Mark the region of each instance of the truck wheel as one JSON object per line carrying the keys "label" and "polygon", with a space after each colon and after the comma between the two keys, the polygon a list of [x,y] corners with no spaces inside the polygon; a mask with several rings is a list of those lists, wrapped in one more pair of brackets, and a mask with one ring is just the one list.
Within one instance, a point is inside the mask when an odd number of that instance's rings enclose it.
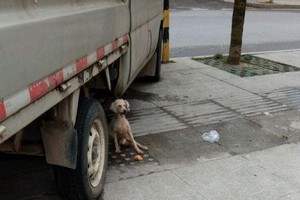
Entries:
{"label": "truck wheel", "polygon": [[156,66],[155,75],[153,76],[148,77],[148,80],[152,82],[159,82],[161,78],[161,70],[162,54],[162,48],[163,36],[163,32],[164,31],[160,30],[159,35],[158,46],[157,44],[156,53],[153,55],[157,56],[156,62]]}
{"label": "truck wheel", "polygon": [[86,99],[81,102],[79,106],[75,128],[77,132],[78,142],[77,164],[77,168],[74,170],[63,167],[55,166],[54,169],[54,173],[58,188],[65,197],[71,200],[94,200],[98,199],[102,191],[104,183],[107,165],[108,151],[108,129],[105,114],[100,103],[94,99]]}

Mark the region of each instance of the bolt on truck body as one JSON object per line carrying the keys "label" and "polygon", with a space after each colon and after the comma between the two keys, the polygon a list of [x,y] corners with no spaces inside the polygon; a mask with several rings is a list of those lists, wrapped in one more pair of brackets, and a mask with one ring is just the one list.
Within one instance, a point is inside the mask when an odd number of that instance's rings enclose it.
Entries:
{"label": "bolt on truck body", "polygon": [[[29,0],[0,0],[0,152],[45,156],[48,163],[54,166],[54,173],[60,192],[69,199],[97,199],[103,187],[107,163],[108,139],[106,118],[100,103],[94,99],[91,91],[95,89],[110,90],[117,96],[121,96],[137,76],[145,76],[152,81],[159,81],[163,33],[163,0],[39,0],[35,1]],[[32,145],[23,145],[24,140],[31,141]]]}

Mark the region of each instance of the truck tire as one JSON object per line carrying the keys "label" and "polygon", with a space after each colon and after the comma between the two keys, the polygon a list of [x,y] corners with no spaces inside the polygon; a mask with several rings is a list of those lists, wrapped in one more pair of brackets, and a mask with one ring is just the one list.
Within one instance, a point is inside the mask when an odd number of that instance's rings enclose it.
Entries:
{"label": "truck tire", "polygon": [[78,142],[77,166],[75,170],[57,166],[54,166],[54,173],[58,188],[64,197],[71,200],[97,200],[101,194],[104,184],[107,165],[108,151],[108,129],[105,114],[100,103],[94,99],[89,98],[82,101],[79,106],[75,128],[77,132]]}
{"label": "truck tire", "polygon": [[151,82],[159,82],[161,79],[161,70],[162,54],[162,48],[163,36],[163,32],[161,28],[159,32],[159,37],[158,44],[156,50],[156,54],[155,52],[154,56],[157,56],[156,63],[155,75],[153,76],[151,76],[147,77],[147,81],[148,80]]}

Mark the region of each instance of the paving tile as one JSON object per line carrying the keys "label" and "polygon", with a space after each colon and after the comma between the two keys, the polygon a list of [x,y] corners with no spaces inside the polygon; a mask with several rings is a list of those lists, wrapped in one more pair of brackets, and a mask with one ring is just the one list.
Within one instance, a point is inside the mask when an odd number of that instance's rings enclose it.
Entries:
{"label": "paving tile", "polygon": [[283,63],[284,63],[297,67],[299,67],[300,65],[299,56],[300,58],[300,51],[296,51],[292,52],[280,52],[276,53],[264,54],[255,55],[255,56],[267,59],[278,62]]}
{"label": "paving tile", "polygon": [[290,111],[276,113],[266,116],[265,115],[252,117],[250,119],[255,122],[261,125],[263,132],[267,134],[274,135],[275,135],[281,138],[285,138],[288,142],[296,142],[300,141],[300,113],[299,111],[292,110]]}
{"label": "paving tile", "polygon": [[148,163],[144,164],[134,163],[133,165],[122,167],[109,166],[107,172],[106,179],[106,183],[110,183],[120,181],[137,177],[144,176],[155,173],[161,172],[165,170],[162,166],[155,162],[153,163]]}
{"label": "paving tile", "polygon": [[191,70],[185,70],[177,72],[176,72],[177,74],[171,77],[170,77],[173,81],[174,82],[178,83],[181,85],[186,85],[193,84],[198,85],[202,83],[204,83],[218,81],[218,80],[205,74],[201,73],[201,70],[195,69]]}
{"label": "paving tile", "polygon": [[130,105],[130,108],[133,112],[135,110],[139,110],[153,108],[157,107],[157,106],[150,102],[136,99],[127,99]]}
{"label": "paving tile", "polygon": [[287,143],[287,141],[281,137],[277,136],[276,134],[266,133],[264,132],[262,127],[260,124],[247,120],[243,119],[239,119],[231,122],[226,123],[222,126],[216,129],[220,134],[220,140],[218,143],[225,147],[231,151],[237,154],[241,154],[265,149]]}
{"label": "paving tile", "polygon": [[300,164],[300,159],[299,155],[300,147],[300,143],[293,144],[288,144],[268,149],[264,151],[260,151],[245,155],[246,158],[253,163],[261,166],[265,169],[287,181],[298,188],[300,187],[300,172],[299,168]]}
{"label": "paving tile", "polygon": [[190,68],[196,69],[200,69],[209,68],[210,66],[204,64],[196,61],[190,58],[178,58],[173,60],[178,64],[189,67]]}
{"label": "paving tile", "polygon": [[[172,92],[166,87],[157,87],[149,88],[145,87],[139,88],[132,88],[128,90],[125,94],[123,98],[128,99],[136,99],[142,101],[150,102],[154,105],[160,107],[158,106],[167,105],[176,105],[188,102],[190,99],[186,96],[184,94],[181,90],[180,86],[175,86],[177,87],[173,87]],[[175,84],[170,84],[173,85]]]}
{"label": "paving tile", "polygon": [[[161,83],[152,84],[144,83],[136,83],[131,87],[133,91],[140,94],[136,97],[145,101],[147,100],[151,102],[157,106],[165,106],[196,101],[219,98],[225,98],[233,96],[246,96],[252,94],[242,89],[217,79],[201,72],[203,70],[207,70],[206,69],[192,70],[187,70],[173,71],[162,75],[163,79]],[[129,96],[133,94],[131,91],[127,92]],[[169,87],[172,86],[172,89]]]}
{"label": "paving tile", "polygon": [[245,159],[239,156],[236,156],[228,158],[209,162],[197,165],[182,168],[172,171],[193,188],[210,200],[222,200],[226,199],[235,200],[247,199],[273,200],[285,195],[295,192],[297,189],[285,181],[269,173],[265,170],[251,163]]}
{"label": "paving tile", "polygon": [[216,128],[221,125],[217,124],[200,127],[185,129],[184,130],[172,131],[165,133],[143,136],[137,138],[140,142],[148,146],[149,150],[149,154],[165,169],[171,169],[180,167],[192,164],[200,163],[231,156],[231,152],[225,147],[215,143],[211,143],[203,141],[202,134],[210,130],[216,129]]}
{"label": "paving tile", "polygon": [[226,79],[225,82],[254,93],[263,93],[270,92],[276,89],[284,88],[289,87],[298,87],[300,86],[299,77],[300,79],[299,72],[289,72],[287,73],[273,74],[271,75],[257,76],[245,78],[237,79]]}
{"label": "paving tile", "polygon": [[167,63],[162,65],[162,73],[166,72],[175,71],[179,70],[192,69],[192,68],[186,65],[184,65],[181,63],[177,63],[176,59],[175,62],[173,62]]}
{"label": "paving tile", "polygon": [[299,192],[295,192],[293,193],[279,197],[279,199],[277,200],[299,200],[300,198],[300,193]]}
{"label": "paving tile", "polygon": [[231,80],[233,79],[240,80],[244,79],[236,75],[234,75],[225,71],[221,70],[217,68],[211,67],[209,66],[208,68],[204,68],[200,70],[199,71],[204,74],[208,75],[215,78],[219,80],[229,80],[227,79]]}
{"label": "paving tile", "polygon": [[167,172],[163,172],[146,176],[140,177],[118,182],[106,184],[104,190],[104,200],[152,200],[156,199],[163,200],[184,199],[191,200],[195,199],[202,200],[206,199],[195,191],[183,181],[179,179],[176,175],[169,171],[165,171]]}
{"label": "paving tile", "polygon": [[177,101],[177,104],[184,102],[189,102],[200,101],[209,99],[224,98],[235,96],[239,93],[239,96],[244,96],[252,94],[244,90],[217,80],[209,82],[203,82],[185,85],[182,85],[170,88],[171,87],[153,88],[140,88],[137,90],[153,94],[160,96],[165,97],[165,100],[161,98],[154,99],[150,99],[151,102],[158,106],[165,106],[172,105],[172,102]]}

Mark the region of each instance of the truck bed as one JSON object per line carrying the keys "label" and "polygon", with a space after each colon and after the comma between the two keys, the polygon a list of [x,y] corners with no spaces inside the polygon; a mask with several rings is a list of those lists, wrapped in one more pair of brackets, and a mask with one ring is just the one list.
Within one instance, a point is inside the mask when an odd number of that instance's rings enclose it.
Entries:
{"label": "truck bed", "polygon": [[129,11],[127,4],[119,0],[40,0],[36,1],[30,0],[13,0],[9,1],[5,0],[0,0],[0,76],[0,102],[11,95],[61,69],[77,59],[85,56],[103,46],[128,33],[130,28]]}

